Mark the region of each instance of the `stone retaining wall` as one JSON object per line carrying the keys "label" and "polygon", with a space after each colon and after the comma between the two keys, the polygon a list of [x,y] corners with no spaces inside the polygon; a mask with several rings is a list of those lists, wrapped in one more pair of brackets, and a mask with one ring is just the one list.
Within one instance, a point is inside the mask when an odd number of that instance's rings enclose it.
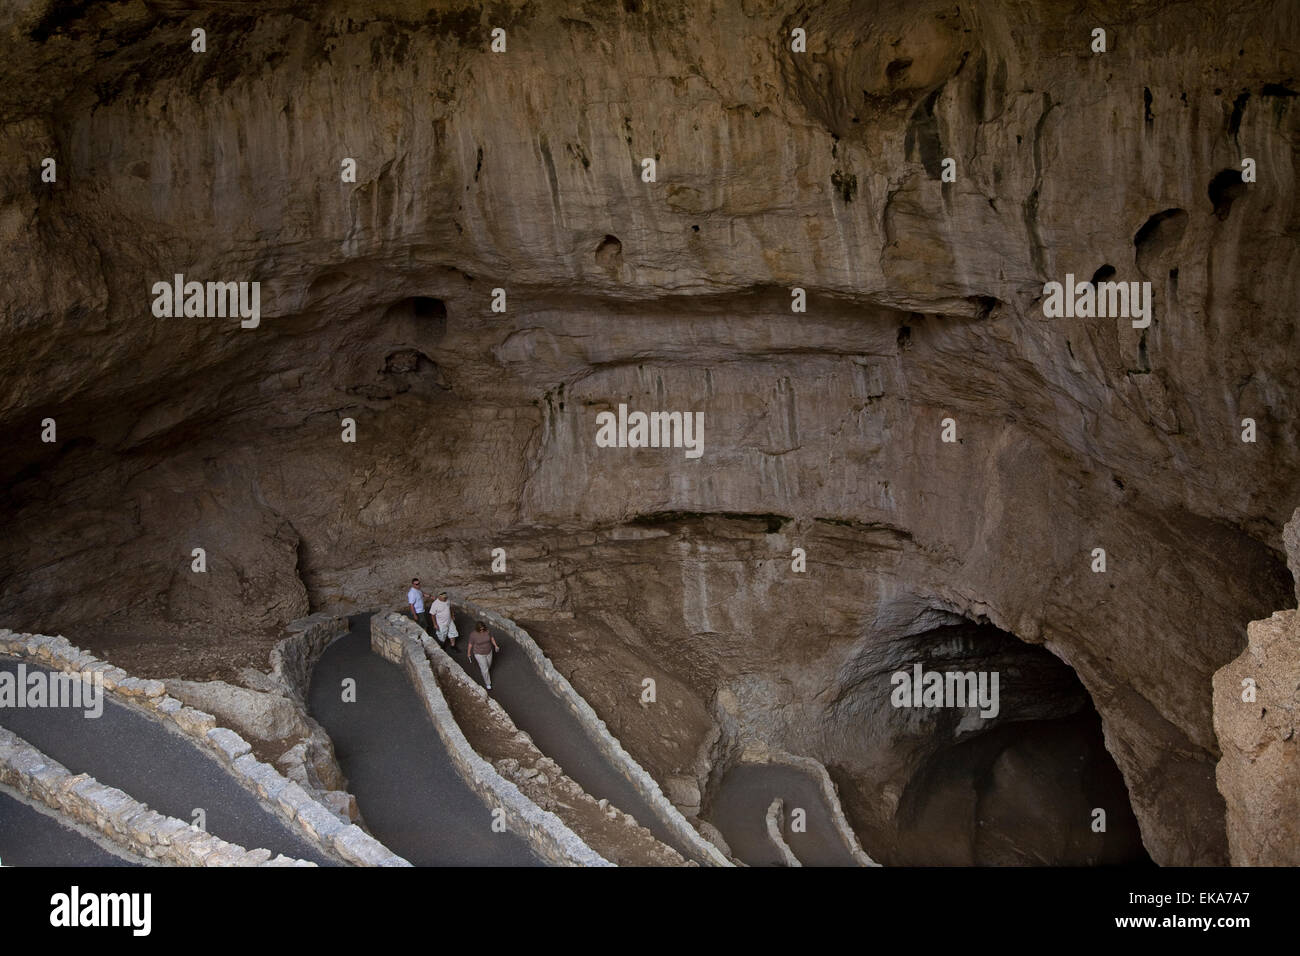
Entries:
{"label": "stone retaining wall", "polygon": [[697,832],[684,816],[665,796],[657,781],[629,755],[586,701],[554,666],[527,632],[508,618],[454,595],[450,595],[453,607],[507,634],[523,651],[537,672],[555,691],[576,717],[597,747],[643,797],[662,823],[680,840],[689,858],[706,865],[725,866],[733,865],[721,851]]}
{"label": "stone retaining wall", "polygon": [[282,691],[294,705],[303,724],[309,731],[306,737],[279,758],[276,763],[286,775],[305,788],[346,822],[362,822],[355,800],[347,790],[346,778],[336,759],[332,740],[325,729],[310,715],[308,697],[312,671],[326,649],[349,632],[347,620],[335,616],[317,613],[291,622],[284,629],[287,636],[277,643],[270,653],[270,681]]}
{"label": "stone retaining wall", "polygon": [[70,673],[94,672],[101,675],[105,691],[116,693],[118,702],[131,705],[181,732],[217,759],[226,771],[289,827],[328,856],[358,866],[410,866],[408,862],[397,856],[355,824],[345,823],[297,784],[251,754],[251,745],[234,731],[218,726],[213,715],[199,711],[166,694],[163,681],[138,679],[78,648],[61,636],[18,634],[0,628],[0,654],[24,659]]}
{"label": "stone retaining wall", "polygon": [[103,785],[87,774],[75,774],[16,735],[0,727],[0,781],[26,796],[93,828],[129,853],[166,864],[184,866],[317,866],[312,862],[279,855],[274,858],[268,849],[247,850],[174,818],[153,811],[121,790]]}
{"label": "stone retaining wall", "polygon": [[510,831],[521,835],[538,855],[550,862],[567,866],[613,866],[590,848],[555,815],[538,807],[471,747],[451,712],[426,658],[422,638],[427,639],[425,632],[414,622],[397,612],[381,611],[371,617],[371,645],[374,652],[403,668],[420,697],[448,754],[466,782],[480,797],[489,808],[502,810]]}
{"label": "stone retaining wall", "polygon": [[349,627],[343,618],[319,613],[290,622],[284,629],[287,636],[276,644],[270,653],[271,677],[288,692],[293,699],[306,708],[312,671],[327,647],[348,633]]}

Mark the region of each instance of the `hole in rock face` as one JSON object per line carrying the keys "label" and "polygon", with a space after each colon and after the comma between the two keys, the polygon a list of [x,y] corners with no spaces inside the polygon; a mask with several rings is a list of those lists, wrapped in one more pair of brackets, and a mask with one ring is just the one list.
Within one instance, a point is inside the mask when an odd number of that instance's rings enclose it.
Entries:
{"label": "hole in rock face", "polygon": [[407,349],[391,353],[386,357],[384,371],[389,374],[404,374],[417,371],[423,363],[433,364],[429,359],[417,350]]}
{"label": "hole in rock face", "polygon": [[410,299],[412,311],[417,319],[428,320],[446,319],[447,313],[445,305],[440,299],[422,296],[417,296]]}
{"label": "hole in rock face", "polygon": [[1239,131],[1245,108],[1250,98],[1250,94],[1248,90],[1242,90],[1234,101],[1228,123],[1228,132],[1230,136],[1236,137]]}
{"label": "hole in rock face", "polygon": [[831,178],[832,187],[846,204],[853,201],[857,191],[857,177],[853,174],[844,174],[838,169],[833,171]]}
{"label": "hole in rock face", "polygon": [[1092,276],[1091,282],[1094,286],[1101,282],[1107,281],[1113,277],[1116,273],[1115,268],[1109,264],[1103,264]]}
{"label": "hole in rock face", "polygon": [[935,180],[941,179],[943,150],[937,118],[933,112],[942,88],[934,91],[915,108],[904,136],[904,145],[905,155],[908,159],[919,158],[926,170],[928,178]]}
{"label": "hole in rock face", "polygon": [[1241,174],[1239,170],[1225,169],[1216,174],[1211,181],[1208,188],[1208,194],[1214,209],[1214,213],[1221,222],[1227,219],[1234,202],[1246,193],[1247,186],[1241,179]]}
{"label": "hole in rock face", "polygon": [[980,320],[986,320],[991,316],[993,309],[1000,303],[997,298],[990,296],[977,296],[969,299],[974,309],[976,318]]}
{"label": "hole in rock face", "polygon": [[1175,208],[1162,211],[1151,216],[1135,234],[1134,241],[1138,269],[1144,276],[1153,273],[1155,264],[1171,254],[1175,251],[1185,232],[1189,215],[1182,209]]}
{"label": "hole in rock face", "polygon": [[414,343],[435,343],[445,335],[448,315],[445,304],[441,299],[425,296],[416,296],[398,301],[388,308],[384,316],[384,323],[400,337],[410,337]]}
{"label": "hole in rock face", "polygon": [[444,390],[450,388],[442,370],[432,358],[417,349],[403,349],[387,354],[383,371],[385,375],[396,376],[399,383],[396,387],[397,393],[412,390],[427,393],[432,388]]}
{"label": "hole in rock face", "polygon": [[606,235],[596,248],[595,255],[597,264],[606,267],[614,267],[620,265],[622,261],[622,245],[620,240],[612,235]]}
{"label": "hole in rock face", "polygon": [[903,58],[891,61],[886,68],[886,78],[891,85],[897,84],[903,77],[903,75],[912,64],[912,58]]}
{"label": "hole in rock face", "polygon": [[406,392],[429,396],[449,387],[438,365],[430,356],[437,355],[437,346],[447,332],[448,311],[442,299],[429,296],[414,296],[394,302],[385,311],[380,322],[368,330],[363,344],[341,356],[340,361],[347,367],[344,376],[348,393],[385,401]]}
{"label": "hole in rock face", "polygon": [[[1120,772],[1105,747],[1099,715],[1073,670],[1044,648],[1027,644],[991,625],[966,623],[938,628],[891,642],[886,652],[890,667],[914,677],[918,661],[924,673],[943,673],[945,707],[892,707],[886,712],[895,745],[911,751],[912,770],[897,808],[894,862],[912,865],[1108,865],[1149,863]],[[949,682],[948,673],[976,676],[963,678],[968,689],[983,676],[985,692],[976,707],[957,707],[959,678]],[[1104,811],[1105,832],[1097,832],[1098,810]],[[982,707],[986,700],[994,700],[997,708]]]}

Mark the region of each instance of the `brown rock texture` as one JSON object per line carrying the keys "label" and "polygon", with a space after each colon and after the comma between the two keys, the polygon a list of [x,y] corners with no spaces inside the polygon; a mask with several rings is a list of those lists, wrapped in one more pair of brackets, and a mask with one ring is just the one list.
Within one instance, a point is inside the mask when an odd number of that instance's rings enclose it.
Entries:
{"label": "brown rock texture", "polygon": [[[1243,651],[1246,624],[1289,602],[1281,526],[1300,499],[1297,167],[1300,10],[1293,2],[878,2],[802,5],[787,0],[461,3],[406,0],[15,2],[0,9],[0,432],[3,476],[0,619],[8,628],[61,632],[139,671],[205,678],[261,665],[280,625],[313,609],[337,612],[392,603],[416,573],[521,620],[651,772],[704,779],[714,756],[748,736],[825,763],[868,852],[885,861],[926,733],[888,704],[888,669],[930,648],[919,636],[963,620],[998,627],[1068,663],[1092,699],[1151,857],[1163,865],[1228,862],[1210,676]],[[1043,286],[1067,275],[1153,283],[1154,321],[1141,331],[1126,318],[1044,318]],[[178,273],[199,281],[260,281],[262,322],[252,330],[229,318],[155,318],[151,286]],[[705,413],[704,452],[596,447],[596,414],[618,407]],[[659,680],[659,704],[639,704],[643,677]],[[507,53],[489,52],[491,28],[507,30]],[[1093,28],[1107,29],[1108,53],[1089,50]],[[1257,182],[1240,182],[1242,158],[1257,160]],[[793,28],[807,29],[807,53],[790,51]],[[791,288],[806,290],[807,312],[791,313]],[[192,29],[207,30],[207,53],[191,52]],[[42,158],[57,159],[57,182],[41,181]],[[193,548],[206,549],[208,572],[191,572]],[[1107,572],[1090,571],[1093,548],[1106,549]],[[506,549],[508,571],[492,572],[492,548]],[[357,182],[340,181],[343,159],[357,160]],[[656,182],[641,180],[642,159],[656,158]],[[947,417],[959,441],[939,441]]]}
{"label": "brown rock texture", "polygon": [[[1296,741],[1300,724],[1300,610],[1278,610],[1268,619],[1249,623],[1247,649],[1214,674],[1214,720],[1222,755],[1216,769],[1217,785],[1227,804],[1227,836],[1233,865],[1300,866],[1300,742]],[[1290,566],[1300,583],[1300,508],[1283,532]]]}

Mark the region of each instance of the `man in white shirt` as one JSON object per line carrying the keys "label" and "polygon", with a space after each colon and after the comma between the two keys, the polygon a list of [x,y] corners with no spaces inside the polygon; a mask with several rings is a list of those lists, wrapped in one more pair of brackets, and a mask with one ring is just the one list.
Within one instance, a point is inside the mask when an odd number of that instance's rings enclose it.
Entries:
{"label": "man in white shirt", "polygon": [[427,632],[433,630],[429,615],[425,608],[425,601],[428,595],[420,589],[420,582],[419,578],[413,578],[412,586],[408,592],[407,598],[412,618]]}
{"label": "man in white shirt", "polygon": [[444,644],[450,638],[450,647],[455,648],[455,640],[459,635],[453,618],[450,605],[447,599],[447,593],[444,591],[439,593],[437,599],[432,602],[431,607],[437,631],[436,635],[439,642]]}

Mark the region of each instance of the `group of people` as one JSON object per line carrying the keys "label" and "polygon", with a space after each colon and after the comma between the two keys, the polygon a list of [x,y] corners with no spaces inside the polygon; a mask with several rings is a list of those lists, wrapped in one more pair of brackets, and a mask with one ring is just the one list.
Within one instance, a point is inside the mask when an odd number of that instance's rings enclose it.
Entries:
{"label": "group of people", "polygon": [[[453,650],[459,636],[446,591],[438,592],[436,599],[428,603],[429,595],[421,590],[419,578],[413,578],[407,599],[412,618],[428,633],[434,634],[440,644],[449,644]],[[499,651],[499,646],[484,622],[479,621],[469,638],[466,653],[474,658],[478,664],[487,690],[492,690],[490,675],[494,652]]]}

